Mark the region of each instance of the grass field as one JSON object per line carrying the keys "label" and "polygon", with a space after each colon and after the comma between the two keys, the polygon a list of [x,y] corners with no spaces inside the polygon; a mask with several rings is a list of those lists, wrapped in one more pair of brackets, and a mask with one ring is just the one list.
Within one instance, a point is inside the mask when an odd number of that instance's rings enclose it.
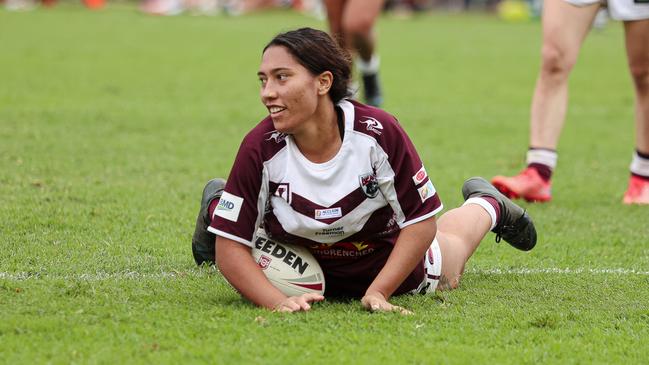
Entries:
{"label": "grass field", "polygon": [[[202,186],[210,177],[227,175],[242,136],[266,114],[258,99],[257,69],[262,46],[277,32],[302,25],[324,27],[322,22],[283,11],[240,17],[145,17],[125,4],[94,13],[66,4],[29,13],[0,13],[0,364],[126,363],[308,364],[568,363],[637,364],[649,362],[649,208],[622,206],[633,145],[633,95],[626,65],[621,24],[615,23],[589,36],[571,80],[571,100],[554,187],[555,200],[551,204],[526,206],[536,221],[541,240],[533,251],[523,254],[488,236],[470,261],[460,289],[433,297],[405,296],[393,301],[416,312],[413,316],[366,313],[357,302],[326,301],[307,313],[284,315],[256,308],[241,299],[215,271],[195,268],[189,247]],[[527,142],[529,104],[539,62],[540,23],[508,24],[487,16],[438,14],[406,20],[382,18],[379,26],[386,108],[398,117],[412,137],[447,208],[461,203],[460,185],[467,176],[515,172],[522,166]]]}

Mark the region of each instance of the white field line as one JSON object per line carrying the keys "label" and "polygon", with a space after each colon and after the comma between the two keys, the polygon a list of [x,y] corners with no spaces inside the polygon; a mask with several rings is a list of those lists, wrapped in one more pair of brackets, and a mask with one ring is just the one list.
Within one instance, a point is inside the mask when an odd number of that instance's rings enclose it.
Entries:
{"label": "white field line", "polygon": [[[31,272],[0,272],[0,279],[15,281],[47,279],[54,280],[73,280],[94,281],[117,280],[138,280],[142,279],[159,280],[188,277],[196,278],[201,277],[207,277],[217,272],[216,270],[210,271],[174,271],[167,271],[148,273],[142,273],[134,271],[115,272],[111,273],[107,272],[103,272],[72,274],[58,274]],[[527,275],[550,274],[577,275],[582,274],[605,275],[630,275],[649,276],[649,271],[621,268],[493,268],[489,269],[469,269],[464,272],[467,274],[490,275]]]}
{"label": "white field line", "polygon": [[649,271],[645,271],[633,269],[619,268],[509,268],[505,269],[497,268],[492,268],[490,269],[471,269],[465,270],[465,273],[473,274],[492,275],[525,275],[548,274],[564,274],[568,275],[585,274],[623,275],[638,275],[649,276]]}

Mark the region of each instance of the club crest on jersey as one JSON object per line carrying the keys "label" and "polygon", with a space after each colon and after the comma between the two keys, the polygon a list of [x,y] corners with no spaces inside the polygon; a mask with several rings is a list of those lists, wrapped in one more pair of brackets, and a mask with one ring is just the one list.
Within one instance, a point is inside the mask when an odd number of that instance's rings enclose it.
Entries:
{"label": "club crest on jersey", "polygon": [[276,142],[277,143],[279,143],[283,142],[287,135],[278,131],[274,130],[276,131],[269,132],[265,134],[270,136],[266,139],[266,141],[270,141],[272,140]]}
{"label": "club crest on jersey", "polygon": [[375,198],[378,194],[379,190],[379,186],[376,177],[373,173],[368,173],[359,176],[359,180],[360,186],[367,197],[371,198]]}
{"label": "club crest on jersey", "polygon": [[275,191],[274,195],[281,198],[287,202],[289,204],[291,204],[291,196],[289,183],[280,183]]}
{"label": "club crest on jersey", "polygon": [[359,122],[365,124],[366,127],[368,131],[371,131],[379,135],[381,135],[383,127],[381,123],[376,119],[372,117],[366,117],[366,116],[362,118],[367,118],[366,120],[362,120]]}

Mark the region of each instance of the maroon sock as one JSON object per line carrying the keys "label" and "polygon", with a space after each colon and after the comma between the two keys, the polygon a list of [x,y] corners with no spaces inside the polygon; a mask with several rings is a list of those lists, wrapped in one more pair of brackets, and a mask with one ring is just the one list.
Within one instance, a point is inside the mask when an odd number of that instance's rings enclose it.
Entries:
{"label": "maroon sock", "polygon": [[483,199],[489,203],[494,209],[496,213],[496,225],[497,227],[500,222],[500,215],[501,217],[500,211],[500,207],[496,199],[488,195],[480,195],[482,196],[478,196],[478,197]]}
{"label": "maroon sock", "polygon": [[636,174],[632,172],[631,175],[635,177],[640,178],[642,180],[649,182],[649,176],[645,176],[637,174]]}
{"label": "maroon sock", "polygon": [[638,156],[644,159],[649,159],[649,153],[644,153],[637,149],[636,148],[636,152]]}
{"label": "maroon sock", "polygon": [[551,167],[543,164],[537,163],[531,163],[527,166],[534,169],[538,172],[540,176],[545,182],[549,182],[551,178],[553,172]]}
{"label": "maroon sock", "polygon": [[220,199],[218,198],[217,198],[212,201],[211,201],[208,209],[208,213],[210,218],[210,225],[211,223],[212,218],[214,215],[214,211],[216,208],[218,204]]}

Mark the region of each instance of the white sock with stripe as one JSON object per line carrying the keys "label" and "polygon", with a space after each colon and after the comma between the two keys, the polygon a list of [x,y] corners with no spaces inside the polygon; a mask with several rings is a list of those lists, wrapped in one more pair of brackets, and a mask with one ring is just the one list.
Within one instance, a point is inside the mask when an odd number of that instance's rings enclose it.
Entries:
{"label": "white sock with stripe", "polygon": [[356,66],[359,71],[364,75],[368,75],[375,74],[379,71],[380,62],[379,55],[373,54],[369,62],[364,61],[362,58],[358,57],[356,60]]}
{"label": "white sock with stripe", "polygon": [[632,161],[630,166],[630,170],[633,174],[649,178],[649,159],[642,156],[636,151],[633,155]]}

